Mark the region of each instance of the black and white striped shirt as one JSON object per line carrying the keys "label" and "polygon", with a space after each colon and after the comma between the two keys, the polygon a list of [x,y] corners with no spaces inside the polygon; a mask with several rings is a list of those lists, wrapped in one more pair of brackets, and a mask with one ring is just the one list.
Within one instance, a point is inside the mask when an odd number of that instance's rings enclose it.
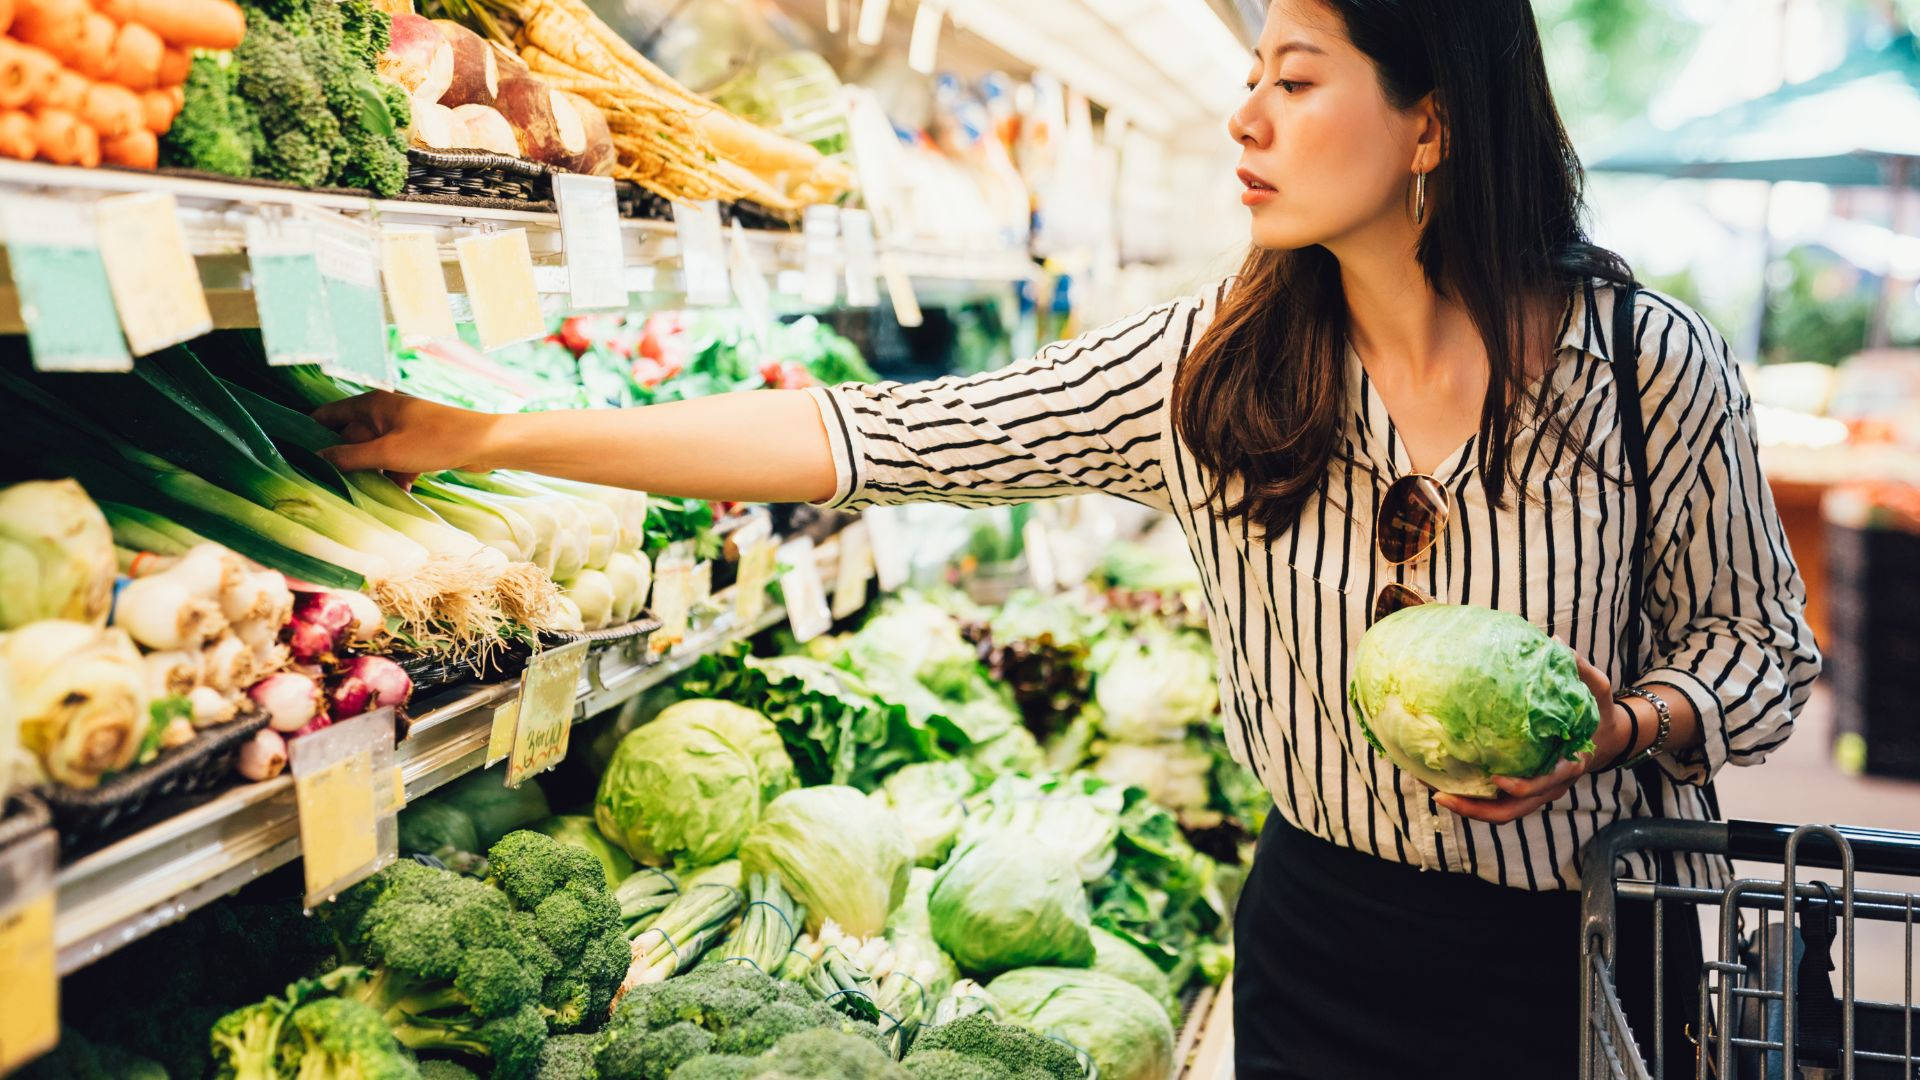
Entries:
{"label": "black and white striped shirt", "polygon": [[[1504,511],[1491,508],[1481,487],[1475,437],[1432,472],[1450,491],[1453,512],[1434,554],[1410,567],[1390,567],[1376,556],[1373,516],[1387,485],[1412,467],[1379,396],[1348,349],[1350,410],[1342,448],[1296,526],[1266,543],[1201,506],[1206,486],[1171,424],[1172,375],[1205,327],[1226,287],[1137,314],[994,373],[915,384],[848,385],[814,392],[831,440],[839,487],[829,505],[849,508],[921,500],[987,505],[1099,489],[1170,511],[1179,519],[1201,571],[1220,668],[1231,750],[1259,773],[1288,821],[1329,841],[1397,861],[1535,890],[1577,888],[1576,852],[1610,820],[1652,812],[1630,771],[1583,776],[1566,796],[1521,821],[1497,826],[1453,815],[1367,743],[1346,703],[1350,660],[1380,584],[1400,579],[1439,599],[1514,611],[1565,641],[1619,684],[1634,498],[1611,478],[1629,476],[1617,430],[1616,391],[1605,346],[1614,294],[1601,283],[1570,296],[1546,379],[1554,412],[1567,417],[1565,442],[1583,441],[1603,476],[1579,467],[1574,447],[1534,437],[1540,425],[1517,426],[1511,443],[1525,480]],[[1708,816],[1699,785],[1724,763],[1755,764],[1786,738],[1821,664],[1803,615],[1804,589],[1758,464],[1748,392],[1723,337],[1690,307],[1655,291],[1639,292],[1635,316],[1653,519],[1647,550],[1645,658],[1635,681],[1685,693],[1703,721],[1704,747],[1663,758],[1666,813],[1694,819]],[[1696,858],[1681,873],[1690,882],[1721,878],[1717,862]]]}

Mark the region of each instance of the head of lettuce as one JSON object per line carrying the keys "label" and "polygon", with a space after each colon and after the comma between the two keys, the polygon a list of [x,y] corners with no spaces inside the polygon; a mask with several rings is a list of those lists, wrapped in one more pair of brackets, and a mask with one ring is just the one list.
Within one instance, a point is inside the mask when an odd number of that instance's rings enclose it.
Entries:
{"label": "head of lettuce", "polygon": [[1498,797],[1492,776],[1534,777],[1552,770],[1559,761],[1589,750],[1599,719],[1592,693],[1580,677],[1575,654],[1521,617],[1477,606],[1430,603],[1403,609],[1378,621],[1361,637],[1348,694],[1368,740],[1397,766],[1440,791],[1475,797]]}

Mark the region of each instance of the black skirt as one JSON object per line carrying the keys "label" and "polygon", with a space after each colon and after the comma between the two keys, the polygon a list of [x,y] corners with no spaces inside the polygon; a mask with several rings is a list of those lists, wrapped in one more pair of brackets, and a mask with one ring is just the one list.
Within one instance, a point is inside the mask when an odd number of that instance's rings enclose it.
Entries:
{"label": "black skirt", "polygon": [[[1333,845],[1289,825],[1270,812],[1235,916],[1236,962],[1234,1000],[1236,1080],[1306,1080],[1570,1078],[1578,1076],[1580,943],[1578,894],[1506,888],[1470,875],[1425,871]],[[1700,963],[1697,915],[1691,907],[1669,906],[1666,1027],[1669,1077],[1693,1076],[1684,1004],[1694,1000]],[[1621,904],[1617,977],[1634,1031],[1648,1032],[1652,1023],[1652,911],[1647,904]]]}

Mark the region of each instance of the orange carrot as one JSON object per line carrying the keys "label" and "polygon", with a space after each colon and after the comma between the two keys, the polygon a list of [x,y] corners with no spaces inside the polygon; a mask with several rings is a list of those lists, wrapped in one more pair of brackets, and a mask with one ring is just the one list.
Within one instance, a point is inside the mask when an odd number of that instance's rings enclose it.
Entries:
{"label": "orange carrot", "polygon": [[119,137],[103,140],[101,146],[102,157],[107,163],[136,168],[151,169],[157,167],[158,149],[157,135],[149,131],[137,130]]}
{"label": "orange carrot", "polygon": [[120,28],[108,17],[97,12],[87,11],[81,20],[82,32],[68,59],[68,65],[87,78],[96,80],[108,78],[112,71],[114,42]]}
{"label": "orange carrot", "polygon": [[158,35],[151,29],[138,23],[128,23],[119,27],[112,43],[109,68],[112,81],[133,91],[147,91],[159,84],[159,72],[165,47]]}
{"label": "orange carrot", "polygon": [[0,156],[22,160],[32,160],[37,150],[34,120],[25,112],[9,110],[0,113]]}
{"label": "orange carrot", "polygon": [[0,108],[19,108],[40,98],[59,69],[58,61],[42,50],[5,39],[0,39]]}
{"label": "orange carrot", "polygon": [[148,91],[140,96],[145,129],[158,135],[167,133],[183,105],[185,91],[177,86]]}
{"label": "orange carrot", "polygon": [[12,24],[15,14],[15,7],[14,0],[0,0],[0,33],[6,32]]}
{"label": "orange carrot", "polygon": [[59,109],[42,109],[35,116],[35,131],[39,157],[57,164],[97,165],[100,159],[100,147],[97,133],[73,113]]}
{"label": "orange carrot", "polygon": [[135,93],[123,86],[103,82],[92,84],[85,96],[80,116],[103,138],[116,138],[145,128],[145,116],[142,103]]}
{"label": "orange carrot", "polygon": [[38,106],[78,113],[83,107],[86,94],[91,85],[87,79],[68,69],[56,67],[35,102]]}
{"label": "orange carrot", "polygon": [[84,32],[84,17],[90,12],[83,0],[16,0],[16,15],[9,32],[13,38],[45,49],[65,63],[69,63],[76,54]]}
{"label": "orange carrot", "polygon": [[188,50],[169,47],[163,47],[157,73],[157,85],[162,86],[176,86],[184,83],[189,73],[192,57]]}
{"label": "orange carrot", "polygon": [[154,31],[166,44],[182,48],[231,49],[239,44],[245,34],[245,18],[238,6],[229,0],[106,0],[102,9],[120,23],[139,23]]}

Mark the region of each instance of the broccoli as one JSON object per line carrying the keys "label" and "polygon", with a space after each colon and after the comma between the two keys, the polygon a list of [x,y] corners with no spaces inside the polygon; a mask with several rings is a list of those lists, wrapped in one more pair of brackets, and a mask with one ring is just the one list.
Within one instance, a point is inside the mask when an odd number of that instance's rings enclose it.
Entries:
{"label": "broccoli", "polygon": [[911,1055],[903,1063],[908,1073],[916,1080],[1014,1080],[1014,1074],[996,1062],[978,1058],[971,1058],[951,1050],[938,1049]]}
{"label": "broccoli", "polygon": [[608,1013],[614,992],[623,981],[632,957],[617,904],[610,896],[599,861],[586,851],[537,832],[522,830],[504,835],[489,851],[490,882],[504,892],[517,910],[518,921],[555,960],[539,998],[552,1030],[561,1033],[593,1026]]}
{"label": "broccoli", "polygon": [[768,1051],[782,1038],[789,1034],[821,1027],[838,1027],[843,1017],[836,1010],[815,1001],[803,1006],[784,1001],[776,1001],[760,1007],[744,1020],[728,1028],[715,1042],[715,1049],[722,1054],[756,1055]]}
{"label": "broccoli", "polygon": [[785,1036],[761,1061],[768,1063],[769,1070],[796,1080],[906,1080],[908,1074],[874,1041],[861,1035],[825,1028]]}
{"label": "broccoli", "polygon": [[305,1026],[288,1027],[292,1017],[312,1002],[325,999],[364,976],[356,969],[343,969],[318,979],[302,979],[286,987],[285,993],[231,1011],[213,1024],[209,1039],[215,1072],[219,1080],[278,1080],[283,1054],[291,1057],[304,1051],[306,1040],[319,1030],[315,1023],[324,1018],[318,1014]]}
{"label": "broccoli", "polygon": [[1038,1080],[1083,1080],[1087,1072],[1071,1046],[1015,1025],[998,1022],[982,1014],[978,1013],[920,1032],[906,1061],[910,1066],[915,1060],[936,1050],[948,1050],[970,1059],[994,1063],[1017,1076],[1031,1076]]}
{"label": "broccoli", "polygon": [[595,1063],[596,1038],[592,1035],[580,1033],[556,1036],[548,1040],[542,1052],[536,1080],[599,1080],[600,1074]]}
{"label": "broccoli", "polygon": [[361,1002],[347,998],[325,997],[306,1003],[292,1012],[282,1033],[277,1075],[289,1075],[299,1080],[416,1080],[419,1075],[414,1061],[385,1026],[379,1014]]}
{"label": "broccoli", "polygon": [[160,143],[162,164],[245,178],[253,175],[256,147],[262,142],[258,124],[250,104],[236,93],[236,73],[230,54],[204,52],[193,59],[184,88],[184,105]]}
{"label": "broccoli", "polygon": [[717,1051],[722,1055],[750,1055],[768,1050],[781,1039],[796,1032],[825,1028],[878,1043],[877,1028],[850,1020],[808,996],[802,988],[778,981],[746,965],[710,964],[661,983],[639,986],[629,992],[600,1036],[597,1064],[603,1080],[648,1080],[669,1075],[658,1067],[662,1043],[700,1042],[693,1032],[707,1037],[700,1052]]}
{"label": "broccoli", "polygon": [[755,1058],[732,1055],[711,1055],[692,1060],[682,1065],[671,1074],[670,1080],[755,1080],[766,1073],[766,1064]]}
{"label": "broccoli", "polygon": [[638,1080],[666,1080],[678,1066],[691,1059],[707,1055],[714,1045],[714,1036],[706,1030],[690,1022],[683,1021],[649,1031],[635,1045],[640,1066]]}
{"label": "broccoli", "polygon": [[426,1060],[418,1063],[420,1080],[477,1080],[476,1074],[461,1065],[449,1060]]}
{"label": "broccoli", "polygon": [[26,1065],[17,1075],[18,1080],[168,1080],[167,1070],[156,1062],[109,1045],[95,1043],[73,1029],[61,1028],[59,1041],[54,1049]]}
{"label": "broccoli", "polygon": [[326,184],[335,170],[334,153],[344,148],[339,121],[329,107],[328,97],[316,74],[308,66],[302,35],[258,10],[248,10],[246,35],[233,53],[238,94],[250,103],[261,133],[252,164],[254,175],[310,188]]}

